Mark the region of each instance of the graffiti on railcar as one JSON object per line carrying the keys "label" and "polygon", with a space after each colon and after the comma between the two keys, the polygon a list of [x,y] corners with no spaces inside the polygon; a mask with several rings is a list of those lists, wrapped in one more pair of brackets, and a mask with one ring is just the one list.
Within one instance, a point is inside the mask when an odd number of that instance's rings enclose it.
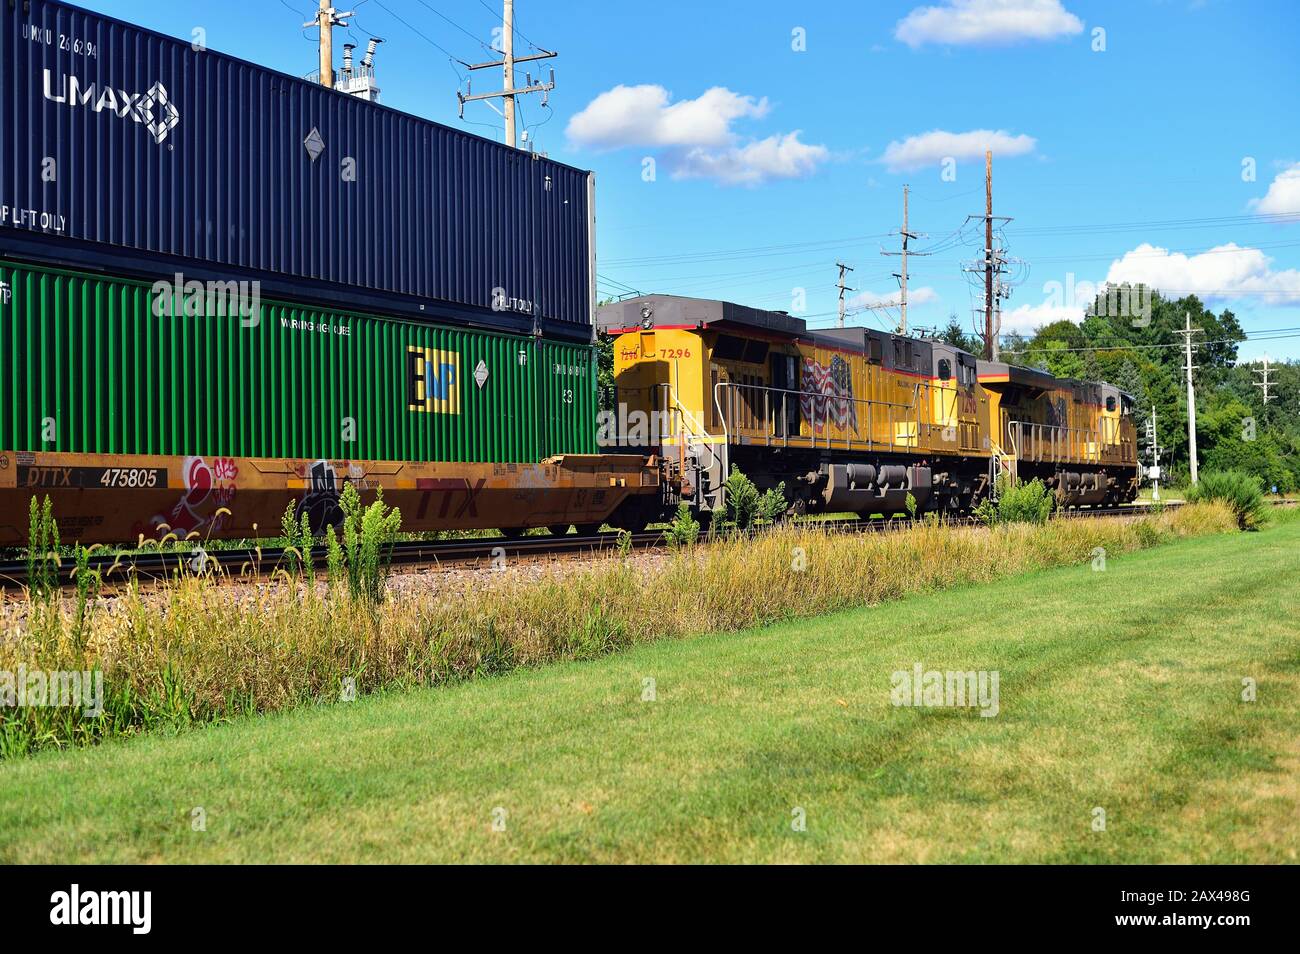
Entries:
{"label": "graffiti on railcar", "polygon": [[829,364],[823,365],[813,357],[805,357],[803,363],[801,408],[805,419],[810,420],[819,434],[829,419],[842,429],[857,430],[858,420],[850,363],[839,355],[833,355]]}
{"label": "graffiti on railcar", "polygon": [[295,506],[295,520],[300,524],[305,513],[312,533],[320,533],[328,526],[337,526],[342,523],[343,515],[339,502],[341,488],[334,465],[328,460],[317,460],[307,465],[305,473],[299,475],[308,481],[303,497]]}
{"label": "graffiti on railcar", "polygon": [[230,509],[238,490],[239,469],[234,459],[221,457],[213,459],[211,464],[202,457],[186,457],[183,464],[184,491],[180,499],[168,514],[154,514],[149,523],[150,530],[155,532],[164,527],[182,538],[195,533],[219,531],[231,521],[228,514],[216,515],[223,508]]}
{"label": "graffiti on railcar", "polygon": [[1061,395],[1045,399],[1046,422],[1049,426],[1060,427],[1068,426],[1068,408],[1066,398]]}

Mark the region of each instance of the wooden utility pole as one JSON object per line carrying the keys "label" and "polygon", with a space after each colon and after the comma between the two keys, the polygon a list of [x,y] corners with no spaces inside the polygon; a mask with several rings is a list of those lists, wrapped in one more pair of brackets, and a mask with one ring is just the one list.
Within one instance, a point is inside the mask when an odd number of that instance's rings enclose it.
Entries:
{"label": "wooden utility pole", "polygon": [[465,103],[499,98],[503,99],[503,114],[505,126],[505,141],[508,146],[515,147],[517,142],[516,113],[516,97],[535,92],[543,92],[543,104],[546,104],[546,94],[555,87],[554,70],[551,70],[549,82],[532,83],[531,75],[527,75],[525,87],[516,89],[514,82],[514,69],[517,64],[556,57],[557,53],[545,50],[526,56],[514,57],[513,40],[514,0],[504,0],[503,18],[502,59],[490,62],[468,65],[469,70],[501,67],[503,71],[503,87],[501,91],[479,94],[457,94],[460,105],[460,114],[463,119]]}
{"label": "wooden utility pole", "polygon": [[839,276],[837,284],[838,292],[838,327],[843,328],[845,319],[845,291],[855,290],[846,287],[844,281],[846,271],[854,271],[851,267],[841,262],[837,262],[837,266],[839,270]]}
{"label": "wooden utility pole", "polygon": [[882,252],[885,256],[901,255],[901,267],[899,273],[894,273],[894,277],[900,281],[900,318],[898,330],[899,335],[907,335],[908,325],[907,305],[908,301],[908,255],[925,255],[930,253],[919,253],[910,251],[908,243],[910,239],[917,239],[921,235],[909,232],[908,208],[909,186],[905,185],[903,189],[903,223],[901,233],[901,252]]}
{"label": "wooden utility pole", "polygon": [[334,85],[334,76],[332,54],[332,30],[334,26],[348,26],[347,18],[355,15],[352,11],[343,12],[335,10],[332,6],[330,0],[319,0],[319,9],[315,20],[302,24],[305,29],[315,26],[319,28],[319,81],[322,86],[333,89]]}
{"label": "wooden utility pole", "polygon": [[1201,333],[1201,329],[1194,329],[1190,324],[1190,312],[1185,315],[1185,329],[1175,332],[1184,337],[1185,351],[1185,364],[1188,411],[1188,429],[1190,476],[1193,484],[1198,483],[1198,455],[1197,450],[1195,397],[1192,374],[1194,367],[1192,363],[1193,345],[1193,335]]}
{"label": "wooden utility pole", "polygon": [[908,229],[908,186],[905,185],[903,191],[904,197],[901,259],[900,290],[900,334],[907,334],[908,273],[907,268],[908,241],[910,237]]}
{"label": "wooden utility pole", "polygon": [[[999,299],[1009,297],[1012,288],[1001,280],[1001,276],[1007,264],[1019,261],[1007,258],[1003,253],[1004,249],[994,247],[993,236],[993,223],[995,219],[1006,224],[1013,220],[1008,216],[993,216],[992,187],[992,150],[986,150],[986,207],[983,215],[967,215],[966,224],[976,219],[983,219],[985,226],[984,260],[975,259],[963,265],[963,272],[974,274],[981,270],[984,274],[985,296],[983,323],[984,358],[991,361],[998,360],[998,339],[1000,328],[1000,308]],[[977,311],[973,308],[972,325],[976,333],[980,334]]]}
{"label": "wooden utility pole", "polygon": [[995,356],[994,325],[993,312],[994,306],[992,229],[993,215],[991,175],[991,150],[986,150],[986,190],[985,239],[985,356],[987,360],[994,360]]}
{"label": "wooden utility pole", "polygon": [[506,144],[512,147],[516,146],[516,132],[514,82],[513,74],[514,68],[513,43],[513,0],[504,0],[503,25],[503,103]]}

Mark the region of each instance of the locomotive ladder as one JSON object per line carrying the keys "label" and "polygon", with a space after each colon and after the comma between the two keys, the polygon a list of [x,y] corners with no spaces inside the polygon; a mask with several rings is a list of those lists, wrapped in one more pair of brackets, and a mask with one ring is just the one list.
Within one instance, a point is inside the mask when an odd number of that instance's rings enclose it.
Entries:
{"label": "locomotive ladder", "polygon": [[675,462],[679,478],[690,482],[692,501],[702,510],[720,509],[724,506],[725,482],[728,470],[727,463],[728,449],[725,438],[721,444],[713,443],[713,436],[680,400],[675,387],[670,383],[664,385],[665,406],[675,417],[675,437],[678,447],[678,458]]}
{"label": "locomotive ladder", "polygon": [[1016,484],[1018,479],[1017,466],[1017,456],[1013,453],[1008,453],[995,442],[991,446],[991,451],[989,469],[989,485],[991,499],[996,501],[999,497],[999,477],[1005,477],[1008,485],[1012,486]]}

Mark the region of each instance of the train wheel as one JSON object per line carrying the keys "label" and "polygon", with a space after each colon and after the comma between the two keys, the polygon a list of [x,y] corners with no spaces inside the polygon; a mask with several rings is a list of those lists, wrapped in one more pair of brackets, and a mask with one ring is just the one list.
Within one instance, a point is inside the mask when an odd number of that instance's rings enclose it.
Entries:
{"label": "train wheel", "polygon": [[582,524],[574,524],[577,536],[593,536],[599,534],[601,523],[584,523]]}
{"label": "train wheel", "polygon": [[505,537],[509,539],[516,539],[523,536],[528,528],[522,527],[505,527],[500,529],[500,533]]}
{"label": "train wheel", "polygon": [[566,524],[564,525],[550,525],[546,528],[550,534],[556,536],[562,536],[567,535],[570,525]]}

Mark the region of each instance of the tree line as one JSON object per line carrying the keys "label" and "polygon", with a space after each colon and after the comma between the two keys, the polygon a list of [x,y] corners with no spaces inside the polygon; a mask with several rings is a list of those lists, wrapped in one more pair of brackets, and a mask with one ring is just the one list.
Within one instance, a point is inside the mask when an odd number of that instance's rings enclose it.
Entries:
{"label": "tree line", "polygon": [[[1270,362],[1270,400],[1265,405],[1258,363],[1238,364],[1238,344],[1247,338],[1236,316],[1227,308],[1216,314],[1194,295],[1172,300],[1155,291],[1139,297],[1135,288],[1127,300],[1144,302],[1142,310],[1116,317],[1115,297],[1100,293],[1079,324],[1064,319],[1045,325],[1031,335],[1009,334],[1003,338],[1002,361],[1045,370],[1056,376],[1111,383],[1134,397],[1135,421],[1141,441],[1153,408],[1156,413],[1162,467],[1170,483],[1185,483],[1189,476],[1186,391],[1182,329],[1189,314],[1198,346],[1193,356],[1199,466],[1203,471],[1237,469],[1258,477],[1266,490],[1288,493],[1300,489],[1300,363],[1293,361]],[[981,340],[965,333],[955,314],[939,337],[966,350],[981,354]],[[1150,464],[1149,450],[1142,459]]]}

